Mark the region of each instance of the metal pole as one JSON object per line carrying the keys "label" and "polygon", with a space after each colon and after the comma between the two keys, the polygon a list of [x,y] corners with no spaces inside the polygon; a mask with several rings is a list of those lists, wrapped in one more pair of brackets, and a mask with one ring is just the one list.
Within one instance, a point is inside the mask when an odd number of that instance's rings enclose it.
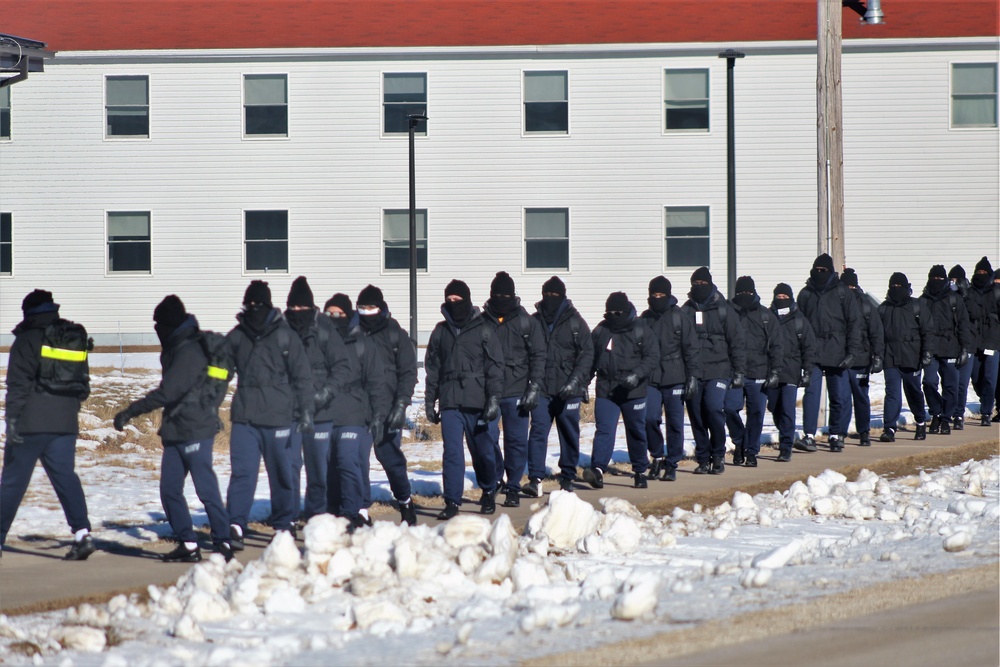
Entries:
{"label": "metal pole", "polygon": [[729,49],[719,54],[719,57],[727,59],[727,279],[727,296],[731,298],[735,295],[735,285],[737,277],[736,213],[735,126],[734,97],[734,68],[736,59],[745,57],[744,53]]}
{"label": "metal pole", "polygon": [[409,279],[410,301],[410,336],[415,348],[418,343],[417,304],[417,262],[416,221],[415,161],[415,128],[420,120],[427,120],[427,116],[413,114],[408,116],[409,164]]}

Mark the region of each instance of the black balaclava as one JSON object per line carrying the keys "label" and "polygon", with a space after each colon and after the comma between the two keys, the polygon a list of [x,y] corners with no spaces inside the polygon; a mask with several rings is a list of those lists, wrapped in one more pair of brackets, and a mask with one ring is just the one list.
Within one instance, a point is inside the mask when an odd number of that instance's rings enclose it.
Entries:
{"label": "black balaclava", "polygon": [[324,303],[324,311],[332,306],[340,308],[344,313],[343,317],[330,318],[336,328],[342,335],[346,334],[353,314],[353,305],[349,297],[343,293],[337,293]]}
{"label": "black balaclava", "polygon": [[733,298],[733,302],[743,310],[748,310],[754,308],[759,302],[759,297],[756,292],[754,279],[749,276],[741,276],[736,280],[735,290],[736,294]]}
{"label": "black balaclava", "polygon": [[984,290],[993,282],[993,269],[987,257],[984,256],[975,266],[975,271],[971,283],[978,290]]}
{"label": "black balaclava", "polygon": [[912,288],[906,275],[900,272],[895,272],[890,276],[888,289],[886,297],[889,301],[898,306],[904,305],[912,294]]}
{"label": "black balaclava", "polygon": [[[455,279],[448,284],[445,289],[445,300],[443,307],[451,318],[453,323],[459,327],[464,326],[472,315],[471,291],[465,282]],[[462,299],[458,301],[450,301],[446,298],[450,296],[458,296]]]}
{"label": "black balaclava", "polygon": [[[356,301],[360,325],[363,330],[368,331],[372,331],[378,324],[387,309],[382,291],[377,287],[369,284],[361,290]],[[362,311],[369,311],[377,309],[375,313]]]}
{"label": "black balaclava", "polygon": [[553,276],[542,285],[542,296],[539,308],[546,322],[552,322],[566,298],[566,287],[562,280],[556,276]]}
{"label": "black balaclava", "polygon": [[162,346],[187,318],[185,307],[180,298],[175,295],[168,295],[155,307],[153,315],[154,329]]}
{"label": "black balaclava", "polygon": [[245,293],[243,301],[244,308],[243,323],[256,333],[262,332],[272,309],[271,292],[267,282],[259,280],[255,280],[250,283]]}
{"label": "black balaclava", "polygon": [[[691,275],[691,290],[689,295],[694,302],[700,304],[705,304],[716,288],[712,280],[712,275],[707,267],[700,267]],[[704,281],[708,283],[707,285],[696,285],[694,281]]]}
{"label": "black balaclava", "polygon": [[[286,303],[289,309],[285,311],[285,316],[291,327],[302,336],[315,321],[316,311],[313,293],[305,277],[301,276],[293,281]],[[293,306],[309,308],[307,310],[292,310]]]}
{"label": "black balaclava", "polygon": [[508,315],[511,311],[515,309],[518,303],[515,294],[515,288],[514,281],[507,272],[499,271],[491,283],[490,294],[489,307],[493,314],[502,318]]}
{"label": "black balaclava", "polygon": [[943,265],[934,265],[929,272],[926,287],[928,294],[934,296],[938,296],[945,292],[948,288],[949,282],[946,270]]}
{"label": "black balaclava", "polygon": [[608,325],[613,331],[617,331],[623,328],[629,323],[633,307],[625,292],[615,292],[610,294],[606,301],[606,306],[604,318]]}
{"label": "black balaclava", "polygon": [[858,279],[858,275],[853,268],[846,268],[841,276],[841,280],[848,288],[858,288],[859,284]]}
{"label": "black balaclava", "polygon": [[[773,298],[771,306],[779,316],[783,316],[789,313],[794,303],[794,296],[791,286],[786,283],[778,283],[773,291]],[[787,298],[779,298],[779,295],[786,297]]]}
{"label": "black balaclava", "polygon": [[53,312],[58,310],[58,305],[54,303],[52,292],[40,289],[36,289],[25,296],[22,302],[22,311],[25,317],[46,312]]}
{"label": "black balaclava", "polygon": [[[649,295],[647,302],[651,310],[658,314],[663,314],[668,308],[671,297],[671,292],[672,286],[668,278],[661,275],[653,278],[650,282],[648,288]],[[651,296],[658,293],[665,295],[661,297]]]}
{"label": "black balaclava", "polygon": [[815,287],[819,289],[823,289],[829,284],[833,277],[834,273],[834,267],[832,258],[828,254],[824,253],[817,257],[810,272],[810,277]]}

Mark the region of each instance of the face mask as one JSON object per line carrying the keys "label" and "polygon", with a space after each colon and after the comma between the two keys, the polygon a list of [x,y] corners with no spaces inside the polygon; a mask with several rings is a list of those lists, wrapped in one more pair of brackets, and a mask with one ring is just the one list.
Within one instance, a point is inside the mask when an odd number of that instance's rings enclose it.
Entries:
{"label": "face mask", "polygon": [[471,303],[464,299],[457,301],[449,301],[445,302],[444,307],[450,316],[454,323],[460,326],[465,323],[471,313]]}
{"label": "face mask", "polygon": [[154,330],[162,346],[165,346],[167,341],[176,329],[175,327],[170,327],[165,325],[157,324],[154,326]]}
{"label": "face mask", "polygon": [[490,308],[493,312],[495,314],[502,317],[508,314],[516,307],[517,303],[516,297],[512,296],[507,296],[503,297],[499,296],[491,296],[489,302]]}
{"label": "face mask", "polygon": [[379,307],[370,307],[372,308],[364,307],[358,307],[357,312],[362,316],[372,316],[377,315],[381,312]]}
{"label": "face mask", "polygon": [[257,332],[262,331],[266,323],[271,311],[271,307],[264,305],[258,305],[250,307],[245,307],[243,321],[248,327]]}
{"label": "face mask", "polygon": [[897,304],[903,304],[911,294],[911,288],[907,285],[902,285],[900,286],[890,286],[887,293],[887,299]]}
{"label": "face mask", "polygon": [[755,305],[757,300],[754,294],[737,294],[733,299],[733,301],[736,305],[745,310],[749,309]]}
{"label": "face mask", "polygon": [[714,286],[710,284],[695,284],[697,285],[692,285],[690,293],[691,298],[697,303],[705,303],[713,293]]}
{"label": "face mask", "polygon": [[308,329],[313,322],[315,317],[315,311],[311,309],[307,310],[288,310],[285,314],[286,319],[292,328],[301,333]]}
{"label": "face mask", "polygon": [[604,319],[612,330],[618,330],[629,324],[630,312],[621,311],[620,314],[605,313]]}
{"label": "face mask", "polygon": [[972,285],[978,289],[983,289],[988,286],[991,282],[991,276],[987,273],[977,273],[973,275],[972,281]]}
{"label": "face mask", "polygon": [[541,301],[540,310],[547,321],[551,322],[554,318],[559,308],[565,299],[565,297],[558,295],[543,295]]}
{"label": "face mask", "polygon": [[651,310],[658,314],[663,314],[667,309],[670,296],[666,296],[655,298],[651,296],[647,300]]}
{"label": "face mask", "polygon": [[334,316],[330,315],[330,319],[334,326],[342,335],[347,333],[348,327],[351,319],[346,315]]}
{"label": "face mask", "polygon": [[372,331],[378,324],[380,320],[380,309],[359,309],[357,310],[359,317],[359,323],[362,329],[366,331]]}
{"label": "face mask", "polygon": [[930,279],[927,284],[927,291],[933,295],[939,295],[945,292],[948,287],[951,283],[942,279]]}
{"label": "face mask", "polygon": [[810,276],[815,286],[819,288],[826,287],[834,275],[830,271],[821,271],[817,269],[812,269],[810,272]]}
{"label": "face mask", "polygon": [[786,298],[782,299],[775,298],[772,302],[772,307],[779,316],[784,316],[791,312],[791,299]]}

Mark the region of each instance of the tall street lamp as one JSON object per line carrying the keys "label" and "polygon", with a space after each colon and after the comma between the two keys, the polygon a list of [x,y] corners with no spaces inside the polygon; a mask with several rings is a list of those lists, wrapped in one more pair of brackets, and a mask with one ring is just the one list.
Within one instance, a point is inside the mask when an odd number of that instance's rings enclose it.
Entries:
{"label": "tall street lamp", "polygon": [[734,74],[735,60],[745,57],[744,53],[729,49],[720,53],[718,57],[727,59],[727,268],[728,280],[727,285],[729,298],[735,297],[735,287],[737,267],[736,230],[735,166],[735,143],[734,84]]}
{"label": "tall street lamp", "polygon": [[408,117],[409,160],[409,278],[410,300],[410,336],[415,347],[418,343],[417,306],[417,253],[416,230],[416,203],[415,180],[415,127],[422,121],[428,120],[427,115],[411,114]]}

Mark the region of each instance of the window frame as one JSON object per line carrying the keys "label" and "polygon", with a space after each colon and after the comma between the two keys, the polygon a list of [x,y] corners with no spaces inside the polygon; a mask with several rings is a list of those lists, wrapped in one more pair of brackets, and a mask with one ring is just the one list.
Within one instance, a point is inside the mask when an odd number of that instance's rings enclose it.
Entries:
{"label": "window frame", "polygon": [[[241,212],[242,221],[241,228],[242,276],[257,276],[274,274],[281,275],[291,274],[292,269],[291,246],[291,212],[290,208],[274,207],[266,207],[244,208]],[[252,269],[248,267],[247,260],[247,213],[257,213],[260,212],[284,212],[286,217],[286,258],[287,269]],[[251,243],[263,241],[270,242],[276,241],[277,239],[250,240]]]}
{"label": "window frame", "polygon": [[[572,234],[571,211],[571,206],[524,206],[522,210],[522,241],[521,245],[522,253],[522,274],[541,274],[557,272],[570,275],[572,271],[572,251],[571,238]],[[544,239],[537,238],[529,239],[527,232],[528,218],[529,211],[564,211],[566,216],[566,235],[567,259],[565,267],[528,267],[528,241],[533,240],[556,240],[548,237]]]}
{"label": "window frame", "polygon": [[[986,131],[997,130],[1000,125],[1000,65],[995,61],[990,62],[984,61],[949,61],[948,66],[948,86],[949,90],[948,105],[948,129],[962,132],[969,131]],[[954,83],[955,79],[954,74],[956,65],[973,65],[992,66],[994,70],[994,83],[995,89],[993,94],[994,106],[994,125],[954,125],[954,118],[955,100]],[[984,98],[986,93],[981,94]]]}
{"label": "window frame", "polygon": [[[381,275],[393,275],[408,274],[410,270],[408,266],[404,268],[387,268],[386,263],[386,214],[390,212],[399,212],[409,214],[409,208],[381,208],[380,213],[380,235]],[[424,239],[426,255],[426,265],[424,269],[419,268],[419,245],[418,248],[418,263],[417,274],[430,274],[431,257],[430,252],[430,223],[429,208],[416,208],[415,212],[419,215],[423,211],[425,223],[425,235]]]}
{"label": "window frame", "polygon": [[[151,76],[147,73],[131,73],[127,74],[107,74],[103,75],[104,95],[103,99],[104,105],[104,140],[109,141],[151,141],[152,135]],[[146,111],[147,133],[142,135],[109,134],[109,113],[108,94],[108,80],[113,79],[146,79]],[[112,105],[118,107],[139,105]]]}
{"label": "window frame", "polygon": [[[104,210],[105,226],[104,242],[105,248],[105,277],[112,278],[123,277],[127,279],[139,276],[154,276],[153,268],[154,264],[153,239],[153,218],[151,210],[136,210]],[[121,270],[112,270],[111,259],[110,220],[114,214],[137,215],[147,215],[148,229],[148,240],[144,242],[149,245],[149,269],[145,271]],[[141,241],[117,241],[118,244],[133,243],[144,243]]]}
{"label": "window frame", "polygon": [[[571,112],[571,86],[569,69],[521,69],[521,137],[538,137],[557,138],[568,137],[572,135]],[[526,84],[529,74],[546,74],[558,73],[565,74],[566,93],[565,97],[566,111],[566,131],[529,130],[527,126],[527,104],[532,103],[527,101]]]}
{"label": "window frame", "polygon": [[12,141],[13,135],[13,96],[12,92],[13,86],[5,86],[0,89],[0,91],[5,91],[5,93],[0,93],[6,95],[6,106],[0,105],[0,115],[2,115],[2,109],[6,109],[8,122],[8,134],[4,135],[0,134],[0,141],[7,142]]}
{"label": "window frame", "polygon": [[[704,203],[674,203],[662,205],[661,240],[662,266],[664,273],[674,270],[683,270],[705,266],[712,268],[712,206]],[[708,262],[704,264],[672,265],[668,264],[668,238],[667,233],[668,213],[670,209],[698,209],[706,211],[706,220],[708,225],[707,232],[704,236],[685,236],[676,238],[706,238],[708,245]]]}
{"label": "window frame", "polygon": [[6,272],[2,272],[2,266],[0,266],[0,280],[7,278],[11,278],[15,276],[14,265],[14,255],[13,251],[14,245],[13,238],[14,234],[13,211],[0,211],[0,229],[2,229],[2,216],[8,216],[10,220],[10,238],[4,241],[0,234],[0,253],[2,253],[2,247],[7,244],[10,248],[10,270]]}
{"label": "window frame", "polygon": [[[389,132],[385,130],[387,102],[385,100],[386,93],[385,88],[386,76],[399,75],[422,75],[424,79],[424,115],[430,117],[429,109],[430,89],[430,76],[428,71],[415,71],[383,70],[380,73],[380,138],[395,139],[403,138],[408,140],[409,130],[398,132]],[[429,121],[421,121],[424,125],[424,132],[415,127],[414,135],[415,139],[425,139],[430,136],[429,129]],[[387,210],[397,210],[395,209],[383,209]]]}
{"label": "window frame", "polygon": [[[287,72],[266,72],[240,72],[241,94],[241,112],[242,140],[255,141],[286,141],[290,139],[291,135],[290,93],[291,83],[291,75]],[[285,134],[247,133],[247,102],[246,97],[247,89],[246,85],[247,77],[284,77],[285,85]],[[274,105],[255,105],[250,106],[276,106]]]}
{"label": "window frame", "polygon": [[[713,134],[712,111],[712,77],[713,71],[711,67],[688,66],[690,67],[664,66],[660,68],[660,88],[661,92],[659,104],[660,114],[660,131],[662,136],[709,136]],[[703,129],[699,128],[668,129],[666,116],[667,108],[666,89],[668,72],[691,72],[693,71],[702,71],[706,74],[707,106],[707,121],[708,127]]]}

